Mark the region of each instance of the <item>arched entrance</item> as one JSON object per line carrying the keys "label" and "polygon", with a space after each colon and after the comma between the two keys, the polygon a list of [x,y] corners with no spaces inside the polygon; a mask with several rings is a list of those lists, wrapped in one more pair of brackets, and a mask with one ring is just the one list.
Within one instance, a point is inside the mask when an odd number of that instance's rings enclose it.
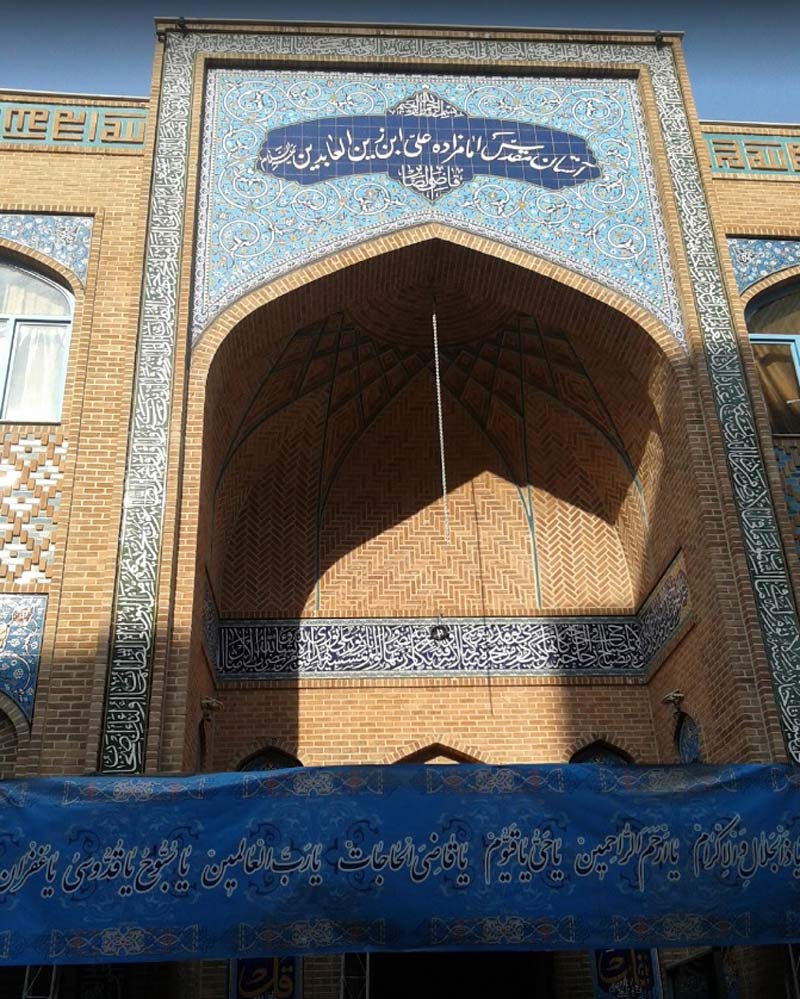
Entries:
{"label": "arched entrance", "polygon": [[[726,643],[704,531],[705,503],[694,476],[703,445],[687,360],[668,332],[600,289],[560,281],[449,240],[432,238],[366,259],[271,300],[272,290],[240,306],[228,332],[212,329],[196,348],[191,378],[184,488],[184,527],[178,565],[196,568],[178,576],[177,606],[195,590],[186,668],[193,688],[220,700],[208,769],[230,769],[264,743],[290,747],[307,765],[379,762],[394,747],[452,742],[493,763],[567,760],[588,731],[614,732],[638,760],[673,760],[671,715],[660,703],[665,693],[681,685],[700,717],[733,693],[733,678],[713,673],[711,651],[721,656]],[[597,645],[555,642],[544,664],[525,659],[535,643],[518,642],[513,629],[546,621],[556,637],[639,626],[637,649],[650,649],[630,670],[603,670]],[[399,658],[431,638],[434,625],[455,637],[463,660],[471,627],[483,629],[468,670],[441,664],[446,641],[420,665]],[[451,541],[444,543],[431,311],[437,309]],[[574,962],[534,967],[541,983],[570,976]],[[352,653],[364,635],[382,650],[377,665]],[[522,650],[523,667],[495,668],[500,648]],[[570,679],[559,669],[578,654],[589,667]],[[682,593],[677,619],[662,614],[672,592]],[[255,649],[267,652],[226,673],[232,660]]]}
{"label": "arched entrance", "polygon": [[[353,264],[246,313],[226,335],[212,328],[196,349],[188,418],[183,565],[194,558],[195,608],[190,640],[194,676],[208,675],[230,647],[217,623],[268,622],[283,651],[267,686],[247,682],[257,673],[225,674],[212,768],[243,758],[250,746],[244,714],[268,711],[274,742],[297,746],[297,682],[310,672],[295,651],[306,639],[282,628],[316,622],[512,621],[579,619],[591,628],[606,620],[631,621],[644,611],[677,558],[682,580],[712,608],[715,599],[702,523],[703,503],[693,480],[699,440],[686,432],[686,414],[696,412],[687,360],[668,332],[615,299],[616,308],[576,287],[513,264],[443,238],[430,238]],[[660,634],[623,699],[637,756],[648,760],[671,754],[671,732],[654,734],[650,702],[692,662],[693,682],[704,698],[718,695],[707,687],[702,649],[725,647],[719,619],[711,612],[682,635]],[[543,686],[525,711],[554,711],[558,717],[526,759],[564,758],[588,725],[577,726],[584,694]],[[452,542],[444,544],[431,318],[434,302],[439,320],[441,384]],[[310,763],[353,759],[353,743],[338,731],[326,742],[314,723],[305,731],[318,742]],[[392,745],[434,741],[437,731],[417,732],[404,712],[407,727],[391,733]],[[535,685],[559,664],[558,653],[523,679]],[[361,760],[384,758],[377,740],[357,751]],[[308,709],[324,711],[322,688],[311,686]],[[667,651],[655,692],[643,682]],[[491,648],[475,652],[474,672],[491,659]],[[332,668],[337,682],[345,677],[341,660]],[[384,662],[382,678],[394,679],[392,663]],[[202,445],[195,430],[204,404]],[[179,595],[193,577],[185,575],[178,580]],[[356,710],[342,693],[342,711]],[[609,727],[599,717],[589,728]]]}

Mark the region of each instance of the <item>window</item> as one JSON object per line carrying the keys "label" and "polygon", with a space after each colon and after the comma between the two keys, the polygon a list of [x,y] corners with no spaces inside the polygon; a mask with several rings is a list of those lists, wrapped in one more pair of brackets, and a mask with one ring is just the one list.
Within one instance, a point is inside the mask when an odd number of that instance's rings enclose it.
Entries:
{"label": "window", "polygon": [[607,766],[626,766],[632,763],[630,755],[602,740],[597,740],[577,751],[570,759],[570,763],[588,763]]}
{"label": "window", "polygon": [[237,770],[246,772],[301,767],[304,766],[297,758],[276,747],[268,746],[247,758],[237,766]]}
{"label": "window", "polygon": [[13,422],[50,423],[60,421],[73,309],[73,297],[69,292],[44,277],[4,261],[0,262],[0,419]]}
{"label": "window", "polygon": [[747,320],[754,355],[773,433],[783,435],[800,435],[800,286],[794,284],[760,296],[747,308]]}

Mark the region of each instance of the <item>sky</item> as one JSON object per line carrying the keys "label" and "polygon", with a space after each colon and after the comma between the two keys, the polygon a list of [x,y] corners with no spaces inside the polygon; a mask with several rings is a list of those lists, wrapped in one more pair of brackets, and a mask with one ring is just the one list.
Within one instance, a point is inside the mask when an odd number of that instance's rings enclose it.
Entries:
{"label": "sky", "polygon": [[370,3],[270,0],[72,0],[0,0],[0,24],[4,41],[0,58],[0,88],[139,96],[148,94],[154,42],[154,16],[402,23],[683,30],[685,52],[698,113],[701,119],[800,123],[800,0],[766,0],[762,2],[689,0],[627,2],[574,0],[547,4],[533,0],[508,0],[503,4],[477,1],[408,0],[402,5],[375,0]]}

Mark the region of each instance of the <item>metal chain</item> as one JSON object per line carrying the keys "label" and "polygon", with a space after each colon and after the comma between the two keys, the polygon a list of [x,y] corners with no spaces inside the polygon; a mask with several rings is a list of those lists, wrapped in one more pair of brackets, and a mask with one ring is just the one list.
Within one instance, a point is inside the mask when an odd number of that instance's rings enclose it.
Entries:
{"label": "metal chain", "polygon": [[444,538],[445,544],[449,544],[450,538],[450,529],[446,473],[444,432],[439,359],[438,336],[437,316],[434,310],[432,316],[434,359],[435,380],[438,423],[438,429],[441,469],[443,517],[444,525]]}

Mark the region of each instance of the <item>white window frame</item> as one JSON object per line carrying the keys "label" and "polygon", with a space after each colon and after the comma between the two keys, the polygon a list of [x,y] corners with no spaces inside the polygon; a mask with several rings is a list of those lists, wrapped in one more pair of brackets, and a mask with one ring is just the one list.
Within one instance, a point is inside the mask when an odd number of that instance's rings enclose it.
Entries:
{"label": "white window frame", "polygon": [[[749,338],[751,343],[789,345],[797,382],[800,390],[800,333],[796,334],[756,334],[750,333]],[[789,434],[772,430],[773,434],[780,437],[800,437],[800,431],[796,434]],[[800,402],[793,400],[785,400],[785,402],[800,406]]]}
{"label": "white window frame", "polygon": [[[51,286],[63,295],[69,306],[68,317],[4,312],[0,312],[0,323],[8,323],[8,335],[0,338],[0,423],[25,424],[57,424],[61,422],[63,402],[74,313],[74,297],[69,290],[35,270],[21,266],[13,262],[0,258],[0,265],[23,273]],[[19,324],[58,327],[66,329],[66,343],[60,367],[58,384],[60,389],[56,403],[57,418],[42,419],[31,416],[22,421],[6,417],[6,407],[11,375],[11,363],[15,352],[17,328]]]}

